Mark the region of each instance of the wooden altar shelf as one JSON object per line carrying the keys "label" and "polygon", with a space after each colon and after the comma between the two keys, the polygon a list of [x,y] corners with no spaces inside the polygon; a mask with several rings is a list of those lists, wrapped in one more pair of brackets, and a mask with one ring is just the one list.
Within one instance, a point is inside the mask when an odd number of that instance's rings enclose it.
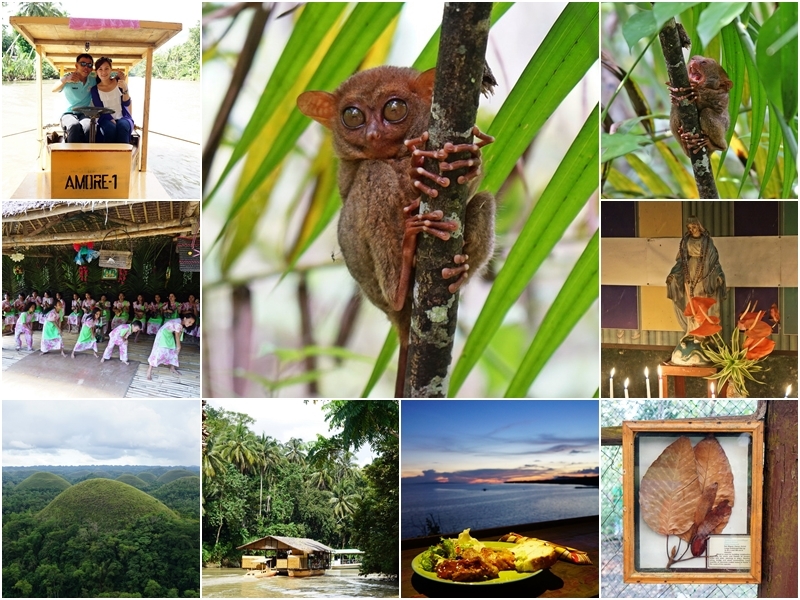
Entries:
{"label": "wooden altar shelf", "polygon": [[[675,398],[685,398],[685,377],[692,377],[704,378],[716,374],[719,369],[715,367],[703,366],[691,366],[675,365],[668,363],[662,363],[661,366],[662,377],[659,384],[661,388],[659,396],[664,398],[668,398],[669,380],[670,375],[675,378]],[[722,389],[717,389],[715,393],[716,397],[724,397],[728,384],[726,383]],[[706,386],[707,392],[706,397],[711,398],[711,380],[706,380]]]}

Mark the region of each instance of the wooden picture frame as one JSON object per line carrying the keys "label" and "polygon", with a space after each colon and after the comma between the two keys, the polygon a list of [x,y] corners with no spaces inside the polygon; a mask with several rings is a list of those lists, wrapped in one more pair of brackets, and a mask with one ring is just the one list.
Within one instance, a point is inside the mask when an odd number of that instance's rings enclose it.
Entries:
{"label": "wooden picture frame", "polygon": [[[628,583],[760,583],[764,440],[763,422],[754,418],[706,418],[668,421],[640,421],[622,422],[623,471],[623,580]],[[668,533],[688,526],[689,530],[680,533]],[[692,482],[692,472],[697,473],[697,483]]]}
{"label": "wooden picture frame", "polygon": [[101,273],[101,280],[116,280],[118,277],[118,272],[117,268],[107,268],[103,267]]}

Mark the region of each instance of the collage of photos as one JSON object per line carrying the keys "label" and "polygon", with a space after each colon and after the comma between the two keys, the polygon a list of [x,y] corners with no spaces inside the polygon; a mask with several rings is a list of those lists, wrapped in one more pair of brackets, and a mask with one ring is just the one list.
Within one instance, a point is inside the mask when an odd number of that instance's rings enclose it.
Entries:
{"label": "collage of photos", "polygon": [[439,2],[176,3],[91,5],[63,2],[3,2],[0,234],[2,245],[2,367],[0,377],[2,485],[2,598],[290,598],[798,598],[798,509],[798,3]]}

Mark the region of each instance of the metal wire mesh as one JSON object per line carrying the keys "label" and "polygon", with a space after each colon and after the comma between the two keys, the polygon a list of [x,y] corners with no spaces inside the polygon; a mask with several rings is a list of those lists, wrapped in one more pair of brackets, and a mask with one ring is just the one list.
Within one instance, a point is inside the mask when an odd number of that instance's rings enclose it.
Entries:
{"label": "metal wire mesh", "polygon": [[[748,598],[757,596],[757,584],[624,584],[623,579],[622,530],[622,446],[602,446],[601,454],[601,598],[655,597],[660,598]],[[617,427],[627,420],[652,420],[725,416],[737,416],[755,413],[758,400],[746,399],[711,399],[605,400],[601,401],[601,427]]]}

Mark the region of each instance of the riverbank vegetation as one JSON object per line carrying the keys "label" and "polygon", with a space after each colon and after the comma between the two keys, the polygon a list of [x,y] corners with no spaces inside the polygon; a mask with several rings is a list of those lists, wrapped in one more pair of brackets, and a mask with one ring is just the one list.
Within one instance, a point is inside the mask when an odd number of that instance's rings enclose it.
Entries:
{"label": "riverbank vegetation", "polygon": [[[334,548],[358,548],[365,551],[360,574],[377,573],[396,577],[399,572],[398,542],[399,490],[398,401],[355,401],[331,400],[320,402],[330,428],[341,433],[306,441],[296,438],[280,441],[264,434],[258,435],[249,427],[256,421],[248,415],[207,406],[205,410],[207,437],[203,453],[203,563],[239,566],[242,553],[237,547],[253,540],[270,535],[311,538]],[[377,456],[369,466],[358,468],[353,453],[367,444]]]}
{"label": "riverbank vegetation", "polygon": [[[199,572],[197,562],[199,547],[199,478],[196,473],[164,484],[155,477],[168,469],[161,467],[119,467],[105,466],[91,470],[75,467],[46,467],[32,474],[30,469],[3,469],[3,597],[199,597]],[[152,482],[138,476],[142,489],[123,482],[139,474],[153,476]]]}
{"label": "riverbank vegetation", "polygon": [[[181,44],[156,52],[153,56],[153,77],[157,79],[182,80],[198,80],[200,75],[200,26],[199,22],[189,29],[189,39]],[[22,36],[9,25],[2,25],[2,81],[18,81],[35,80],[35,50]],[[21,3],[17,16],[43,16],[66,17],[71,15],[60,8],[60,3]],[[56,69],[47,61],[43,61],[42,71],[43,79],[57,79],[59,75]],[[129,74],[135,77],[145,77],[145,64],[141,61]]]}

